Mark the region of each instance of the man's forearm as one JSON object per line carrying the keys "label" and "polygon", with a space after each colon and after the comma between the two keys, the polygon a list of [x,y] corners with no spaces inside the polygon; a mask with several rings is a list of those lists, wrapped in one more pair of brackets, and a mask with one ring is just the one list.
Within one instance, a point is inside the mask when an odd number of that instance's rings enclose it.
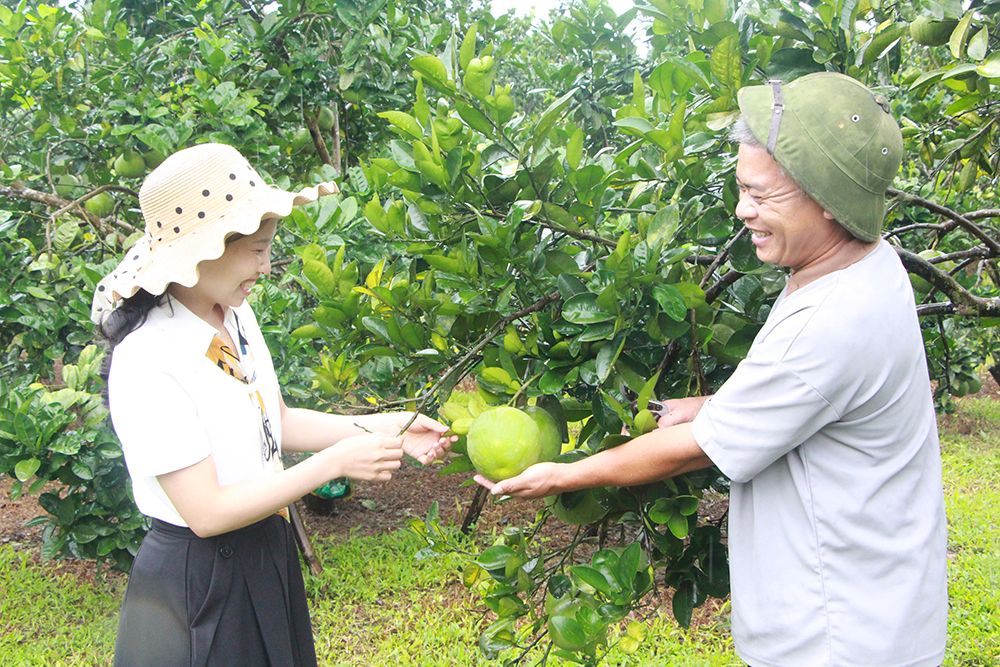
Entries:
{"label": "man's forearm", "polygon": [[690,424],[682,424],[664,429],[658,429],[611,449],[605,450],[583,460],[560,467],[555,484],[559,492],[578,489],[605,486],[636,486],[672,477],[691,471],[711,466],[712,462],[698,445],[692,434]]}

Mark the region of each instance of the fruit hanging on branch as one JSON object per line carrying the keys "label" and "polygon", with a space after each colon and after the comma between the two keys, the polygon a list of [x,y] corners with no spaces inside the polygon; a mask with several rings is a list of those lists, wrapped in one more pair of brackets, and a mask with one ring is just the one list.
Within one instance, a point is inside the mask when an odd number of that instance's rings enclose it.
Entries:
{"label": "fruit hanging on branch", "polygon": [[141,177],[145,175],[147,169],[147,165],[145,160],[139,152],[132,150],[127,150],[116,158],[113,165],[115,171],[120,177],[132,179]]}
{"label": "fruit hanging on branch", "polygon": [[500,481],[517,475],[541,460],[542,447],[540,430],[532,417],[517,408],[502,406],[484,412],[473,422],[467,435],[468,455],[478,472],[491,481]]}

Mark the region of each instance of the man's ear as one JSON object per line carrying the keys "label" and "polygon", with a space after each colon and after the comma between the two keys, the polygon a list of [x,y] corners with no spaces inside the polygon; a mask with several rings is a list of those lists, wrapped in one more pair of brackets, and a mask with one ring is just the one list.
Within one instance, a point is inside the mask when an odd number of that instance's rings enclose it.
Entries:
{"label": "man's ear", "polygon": [[831,220],[835,220],[835,216],[824,209],[823,211],[823,215],[826,219]]}

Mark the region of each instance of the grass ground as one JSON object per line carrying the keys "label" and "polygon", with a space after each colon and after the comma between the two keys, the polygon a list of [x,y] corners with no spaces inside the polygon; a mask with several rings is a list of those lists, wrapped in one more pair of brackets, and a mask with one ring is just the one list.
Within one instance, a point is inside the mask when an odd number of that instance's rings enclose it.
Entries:
{"label": "grass ground", "polygon": [[[327,539],[316,544],[326,568],[323,576],[308,581],[320,663],[331,667],[485,665],[476,644],[482,609],[458,582],[459,560],[449,557],[415,562],[413,555],[421,545],[403,530],[380,535]],[[984,667],[1000,665],[1000,493],[1000,402],[976,397],[961,402],[959,415],[942,421],[942,450],[949,529],[949,587],[950,591],[949,644],[945,667]],[[31,554],[0,545],[0,655],[4,666],[90,667],[111,664],[117,613],[125,581],[118,576],[80,577],[79,572],[50,562],[39,564]],[[741,664],[731,648],[724,607],[715,619],[690,632],[678,628],[666,611],[650,619],[647,639],[631,657],[613,649],[606,665],[697,667],[727,667]]]}

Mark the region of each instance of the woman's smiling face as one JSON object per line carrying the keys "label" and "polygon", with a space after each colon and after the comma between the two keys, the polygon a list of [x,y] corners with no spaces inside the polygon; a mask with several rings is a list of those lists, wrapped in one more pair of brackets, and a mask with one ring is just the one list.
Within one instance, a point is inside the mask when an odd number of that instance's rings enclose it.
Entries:
{"label": "woman's smiling face", "polygon": [[750,231],[759,259],[769,264],[791,268],[794,273],[816,262],[851,235],[795,183],[767,153],[763,147],[741,144],[738,155],[736,178],[740,193],[736,214]]}
{"label": "woman's smiling face", "polygon": [[170,290],[187,308],[207,321],[213,321],[212,312],[220,305],[223,316],[226,308],[239,307],[249,295],[254,284],[259,277],[270,273],[270,248],[276,231],[277,219],[266,219],[255,232],[228,242],[225,251],[219,258],[200,262],[198,266],[199,279],[195,286],[188,288],[174,284]]}

